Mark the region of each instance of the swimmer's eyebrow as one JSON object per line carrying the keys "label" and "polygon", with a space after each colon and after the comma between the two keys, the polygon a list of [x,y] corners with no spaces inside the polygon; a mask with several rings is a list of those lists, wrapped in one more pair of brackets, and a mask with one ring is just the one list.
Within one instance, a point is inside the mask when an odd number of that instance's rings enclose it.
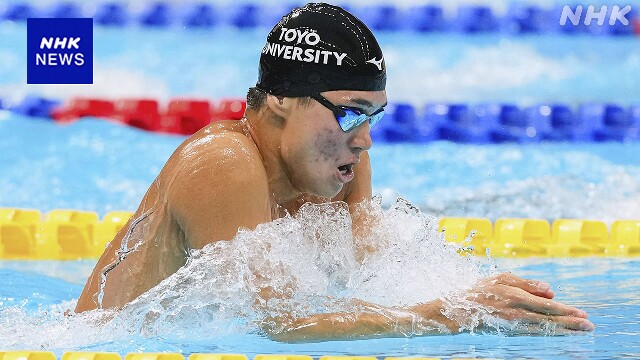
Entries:
{"label": "swimmer's eyebrow", "polygon": [[[368,100],[360,98],[359,98],[350,99],[350,101],[354,103],[365,107],[372,108],[373,108],[373,104]],[[381,108],[382,108],[386,107],[388,103],[386,101],[385,104],[383,104]]]}

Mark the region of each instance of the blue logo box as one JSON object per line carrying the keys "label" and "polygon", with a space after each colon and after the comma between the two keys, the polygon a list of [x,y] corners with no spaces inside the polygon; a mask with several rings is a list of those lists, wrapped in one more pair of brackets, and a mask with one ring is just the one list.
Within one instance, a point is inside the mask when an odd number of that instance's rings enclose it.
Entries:
{"label": "blue logo box", "polygon": [[35,18],[27,18],[27,84],[93,84],[93,18],[69,18],[63,19]]}

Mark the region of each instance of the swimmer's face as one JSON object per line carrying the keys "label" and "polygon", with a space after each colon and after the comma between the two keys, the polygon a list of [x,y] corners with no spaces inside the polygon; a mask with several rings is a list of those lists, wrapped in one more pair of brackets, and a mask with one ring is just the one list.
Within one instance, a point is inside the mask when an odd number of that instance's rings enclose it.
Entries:
{"label": "swimmer's face", "polygon": [[[296,105],[291,107],[285,122],[281,139],[281,153],[285,168],[293,186],[299,191],[325,197],[334,197],[344,185],[354,178],[353,166],[360,161],[361,152],[371,147],[370,126],[367,121],[346,133],[341,129],[333,112],[313,99],[308,106],[297,104],[298,99],[291,99],[296,101]],[[321,94],[334,105],[355,108],[366,114],[371,114],[387,104],[386,91],[344,91],[326,91]]]}

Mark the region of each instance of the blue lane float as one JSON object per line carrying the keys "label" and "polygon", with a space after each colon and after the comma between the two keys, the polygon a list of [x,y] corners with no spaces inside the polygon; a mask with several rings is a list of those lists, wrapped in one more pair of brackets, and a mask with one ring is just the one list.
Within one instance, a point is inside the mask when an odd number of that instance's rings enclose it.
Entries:
{"label": "blue lane float", "polygon": [[188,6],[184,16],[183,21],[184,26],[191,28],[211,28],[216,25],[219,21],[219,17],[218,10],[212,5],[205,3],[196,3]]}
{"label": "blue lane float", "polygon": [[522,34],[532,34],[546,32],[551,28],[550,17],[547,10],[541,8],[536,6],[518,4],[514,4],[508,9],[507,18],[511,20],[508,24],[509,28],[506,31]]}
{"label": "blue lane float", "polygon": [[161,2],[155,2],[157,3],[152,3],[139,15],[138,20],[141,25],[151,27],[164,27],[168,26],[172,23],[173,17],[169,4]]}
{"label": "blue lane float", "polygon": [[403,20],[409,18],[407,12],[392,5],[374,5],[370,6],[363,6],[359,7],[353,6],[349,8],[354,14],[375,31],[397,31],[405,29],[404,28]]}
{"label": "blue lane float", "polygon": [[12,106],[7,106],[8,110],[12,112],[27,116],[34,117],[38,117],[43,118],[50,119],[50,114],[53,108],[61,105],[61,101],[49,99],[37,96],[27,96],[18,103]]}
{"label": "blue lane float", "polygon": [[83,13],[81,8],[78,4],[71,2],[65,1],[53,4],[48,11],[48,17],[55,18],[79,18],[83,17]]}
{"label": "blue lane float", "polygon": [[409,23],[414,30],[421,32],[438,32],[446,30],[447,25],[443,10],[441,7],[434,5],[424,5],[412,9],[412,13],[416,15],[409,18]]}
{"label": "blue lane float", "polygon": [[499,30],[499,23],[491,8],[487,6],[461,6],[458,10],[458,15],[455,24],[457,24],[457,29],[462,32],[467,33],[472,33],[495,32]]}
{"label": "blue lane float", "polygon": [[105,26],[124,26],[128,21],[129,16],[126,9],[123,4],[115,2],[109,2],[103,3],[97,5],[96,11],[93,17],[94,19],[94,23]]}
{"label": "blue lane float", "polygon": [[30,5],[26,3],[10,3],[6,8],[4,13],[2,14],[1,19],[11,21],[26,21],[27,18],[34,17],[38,17],[35,8]]}
{"label": "blue lane float", "polygon": [[617,105],[597,103],[599,104],[582,104],[574,111],[570,106],[563,104],[544,104],[523,108],[510,104],[480,104],[473,106],[465,104],[427,104],[421,111],[408,104],[391,104],[388,117],[372,130],[372,136],[375,141],[383,141],[392,143],[405,142],[422,143],[437,140],[445,140],[459,143],[480,144],[512,142],[525,144],[546,141],[578,142],[621,141],[640,141],[640,104],[626,108]]}
{"label": "blue lane float", "polygon": [[[468,34],[483,33],[526,34],[542,34],[546,33],[626,36],[640,33],[640,13],[634,8],[621,12],[613,6],[592,9],[599,15],[587,23],[589,5],[580,5],[544,7],[525,4],[511,4],[504,14],[498,14],[492,7],[482,6],[462,5],[448,17],[438,5],[426,5],[402,7],[391,4],[348,6],[350,10],[376,31],[457,32]],[[178,4],[167,1],[147,2],[141,11],[135,11],[122,2],[108,1],[96,4],[93,13],[84,13],[78,3],[65,0],[43,8],[24,2],[14,2],[7,5],[0,19],[12,21],[24,21],[30,17],[73,17],[86,16],[95,18],[95,23],[104,26],[122,26],[126,24],[135,24],[147,27],[162,27],[177,26],[187,28],[210,28],[216,26],[229,26],[241,28],[272,27],[282,15],[298,4],[294,3],[273,5],[254,3],[232,3],[225,5],[214,5],[203,1]],[[560,20],[568,8],[578,21],[566,21],[561,25]]]}

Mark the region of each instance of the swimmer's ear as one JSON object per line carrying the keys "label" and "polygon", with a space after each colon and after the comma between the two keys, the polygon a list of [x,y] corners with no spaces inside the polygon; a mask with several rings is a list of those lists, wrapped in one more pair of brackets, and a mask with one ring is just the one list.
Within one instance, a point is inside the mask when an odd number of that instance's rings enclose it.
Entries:
{"label": "swimmer's ear", "polygon": [[290,113],[291,109],[295,103],[295,98],[284,97],[267,94],[267,104],[270,110],[276,115],[280,117],[284,118],[288,117],[289,113]]}

